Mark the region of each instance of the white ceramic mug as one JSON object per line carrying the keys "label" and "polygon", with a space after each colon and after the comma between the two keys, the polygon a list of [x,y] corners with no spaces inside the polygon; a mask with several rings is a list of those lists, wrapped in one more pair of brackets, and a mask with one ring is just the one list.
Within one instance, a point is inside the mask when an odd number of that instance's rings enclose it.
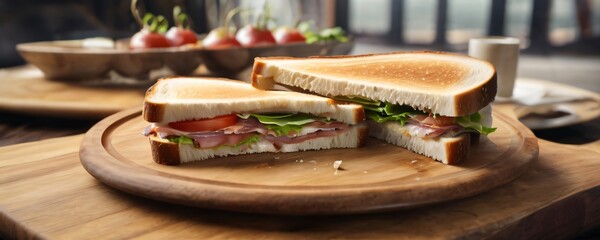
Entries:
{"label": "white ceramic mug", "polygon": [[469,40],[468,54],[473,57],[488,61],[494,65],[497,75],[497,84],[498,86],[497,97],[512,97],[516,76],[519,54],[519,39],[511,37],[492,37],[473,38]]}

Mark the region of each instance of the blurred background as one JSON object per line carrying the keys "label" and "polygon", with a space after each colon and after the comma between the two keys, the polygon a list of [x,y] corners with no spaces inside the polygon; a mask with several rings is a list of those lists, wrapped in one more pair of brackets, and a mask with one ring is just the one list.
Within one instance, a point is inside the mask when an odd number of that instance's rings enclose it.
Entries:
{"label": "blurred background", "polygon": [[[523,54],[537,54],[600,55],[600,0],[480,0],[476,1],[462,0],[278,0],[269,2],[278,25],[293,25],[298,19],[313,20],[319,28],[340,26],[366,46],[389,46],[394,48],[442,50],[464,52],[469,38],[488,35],[503,35],[521,38]],[[0,67],[20,65],[25,63],[15,50],[16,44],[25,42],[74,39],[93,37],[127,38],[140,29],[130,14],[130,0],[19,0],[0,0]],[[172,7],[181,4],[193,21],[193,28],[199,33],[204,33],[222,24],[224,12],[236,6],[261,8],[263,1],[241,0],[139,0],[142,10],[163,15],[172,22]],[[252,20],[242,15],[237,18],[239,24]]]}

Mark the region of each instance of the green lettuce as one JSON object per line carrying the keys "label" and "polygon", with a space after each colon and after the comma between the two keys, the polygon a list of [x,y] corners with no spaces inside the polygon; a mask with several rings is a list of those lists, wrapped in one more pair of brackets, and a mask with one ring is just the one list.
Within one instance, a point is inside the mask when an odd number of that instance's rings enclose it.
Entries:
{"label": "green lettuce", "polygon": [[[378,123],[384,123],[390,121],[398,122],[402,126],[410,119],[410,115],[427,114],[423,112],[406,105],[398,105],[385,102],[377,101],[357,96],[339,96],[333,98],[342,101],[351,102],[363,105],[366,117]],[[473,115],[458,117],[456,123],[470,131],[475,131],[483,135],[487,135],[495,131],[497,129],[495,128],[486,127],[481,124],[481,116],[479,113],[471,114]]]}
{"label": "green lettuce", "polygon": [[[234,145],[228,144],[221,145],[220,147],[224,146],[237,147],[248,144],[252,144],[260,141],[261,139],[259,135],[254,135],[252,136],[247,138]],[[171,136],[167,138],[170,142],[174,143],[183,144],[193,144],[193,139],[189,137],[185,136]]]}
{"label": "green lettuce", "polygon": [[265,125],[266,128],[272,131],[273,131],[276,136],[284,136],[288,135],[292,133],[296,133],[300,132],[303,127],[304,126],[296,125],[286,125],[282,126],[276,125]]}
{"label": "green lettuce", "polygon": [[170,142],[174,143],[183,144],[193,144],[193,139],[185,136],[171,136],[167,138]]}
{"label": "green lettuce", "polygon": [[481,124],[481,117],[480,113],[476,113],[468,116],[457,117],[457,124],[458,124],[466,129],[470,130],[474,130],[483,135],[487,135],[496,131],[497,128],[486,127]]}
{"label": "green lettuce", "polygon": [[281,126],[292,125],[301,126],[318,120],[318,118],[314,116],[307,114],[300,113],[298,114],[238,114],[239,118],[247,119],[251,116],[257,118],[261,123],[265,124]]}
{"label": "green lettuce", "polygon": [[261,137],[257,134],[245,139],[244,139],[238,143],[234,145],[225,144],[227,145],[225,146],[239,147],[244,145],[248,145],[259,142],[261,139]]}
{"label": "green lettuce", "polygon": [[294,132],[300,132],[304,125],[316,121],[328,121],[331,119],[317,117],[309,114],[300,113],[296,114],[238,114],[239,118],[247,119],[250,117],[254,117],[260,122],[265,125],[266,128],[274,132],[276,136],[288,135]]}
{"label": "green lettuce", "polygon": [[411,107],[404,105],[400,105],[377,101],[372,100],[365,98],[357,96],[338,96],[338,97],[333,98],[337,100],[351,102],[363,105],[365,112],[366,117],[378,123],[384,123],[389,121],[393,121],[397,122],[401,125],[404,125],[409,118],[411,114],[424,114],[423,112],[416,110]]}

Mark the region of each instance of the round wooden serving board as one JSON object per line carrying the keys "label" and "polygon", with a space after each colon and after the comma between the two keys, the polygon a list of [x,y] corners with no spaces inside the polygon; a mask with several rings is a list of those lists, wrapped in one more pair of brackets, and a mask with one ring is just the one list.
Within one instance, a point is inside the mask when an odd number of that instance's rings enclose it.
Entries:
{"label": "round wooden serving board", "polygon": [[[449,166],[399,147],[374,139],[369,139],[364,147],[356,149],[339,149],[290,153],[268,153],[219,158],[175,166],[158,165],[152,161],[149,140],[140,133],[147,124],[142,118],[140,110],[132,109],[108,117],[89,130],[81,144],[80,153],[81,163],[90,174],[108,185],[127,192],[158,200],[199,207],[248,212],[298,215],[364,213],[412,207],[463,198],[477,194],[509,182],[525,172],[538,155],[537,140],[529,130],[513,118],[499,112],[494,112],[494,125],[499,130],[472,148],[468,159],[456,166]],[[341,169],[337,170],[332,167],[335,160],[342,160]]]}

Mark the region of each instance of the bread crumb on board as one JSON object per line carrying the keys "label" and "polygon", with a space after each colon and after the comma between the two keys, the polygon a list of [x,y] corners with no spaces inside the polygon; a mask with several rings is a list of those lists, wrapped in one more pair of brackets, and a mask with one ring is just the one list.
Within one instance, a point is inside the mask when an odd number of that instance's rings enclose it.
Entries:
{"label": "bread crumb on board", "polygon": [[335,162],[334,160],[333,167],[334,169],[339,170],[344,170],[340,167],[342,163],[342,160],[336,160]]}

